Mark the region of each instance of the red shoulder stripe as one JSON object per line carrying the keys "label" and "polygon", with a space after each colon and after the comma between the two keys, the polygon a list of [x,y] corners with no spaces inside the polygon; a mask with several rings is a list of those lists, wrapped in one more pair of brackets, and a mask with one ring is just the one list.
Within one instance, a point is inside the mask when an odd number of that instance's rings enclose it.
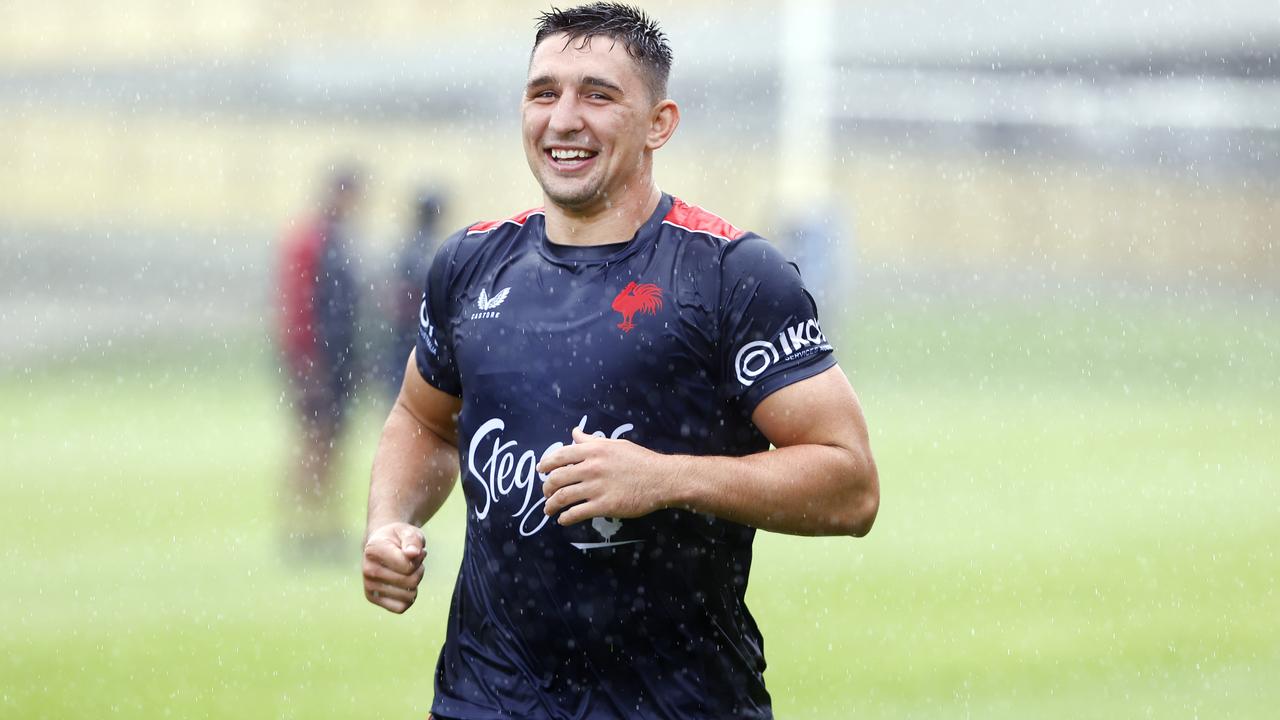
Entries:
{"label": "red shoulder stripe", "polygon": [[484,221],[471,226],[467,231],[467,235],[487,232],[504,224],[508,223],[512,223],[518,226],[523,226],[529,217],[536,214],[540,214],[545,211],[541,206],[537,208],[529,209],[510,218],[502,220]]}
{"label": "red shoulder stripe", "polygon": [[697,206],[690,205],[673,196],[671,209],[664,219],[664,222],[689,231],[704,233],[727,240],[736,240],[743,236],[745,232],[737,228],[722,218]]}

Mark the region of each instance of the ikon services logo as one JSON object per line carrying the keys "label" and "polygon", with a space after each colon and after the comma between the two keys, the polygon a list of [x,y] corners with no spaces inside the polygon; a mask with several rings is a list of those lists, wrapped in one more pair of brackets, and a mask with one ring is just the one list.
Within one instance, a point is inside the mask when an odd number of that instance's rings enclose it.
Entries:
{"label": "ikon services logo", "polygon": [[735,367],[737,378],[743,386],[749,386],[770,368],[779,363],[794,360],[824,350],[831,349],[816,319],[810,319],[787,328],[770,340],[753,341],[742,346],[735,356]]}

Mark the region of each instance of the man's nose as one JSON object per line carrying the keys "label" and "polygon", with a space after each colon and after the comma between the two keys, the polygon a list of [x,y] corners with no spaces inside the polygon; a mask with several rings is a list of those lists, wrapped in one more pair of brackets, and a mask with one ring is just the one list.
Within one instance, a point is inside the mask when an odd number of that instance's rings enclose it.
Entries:
{"label": "man's nose", "polygon": [[565,93],[558,98],[552,110],[549,122],[549,130],[558,135],[570,135],[583,129],[583,119],[580,111],[581,107],[574,93]]}

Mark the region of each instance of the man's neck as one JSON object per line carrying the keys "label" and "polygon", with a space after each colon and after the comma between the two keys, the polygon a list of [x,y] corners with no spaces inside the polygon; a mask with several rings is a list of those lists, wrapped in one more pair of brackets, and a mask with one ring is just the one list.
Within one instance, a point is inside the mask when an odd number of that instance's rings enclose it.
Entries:
{"label": "man's neck", "polygon": [[661,191],[651,182],[646,193],[624,193],[613,201],[607,200],[591,210],[580,212],[560,207],[551,202],[546,202],[545,217],[547,238],[552,242],[565,245],[586,246],[602,245],[629,241],[655,210],[661,199]]}

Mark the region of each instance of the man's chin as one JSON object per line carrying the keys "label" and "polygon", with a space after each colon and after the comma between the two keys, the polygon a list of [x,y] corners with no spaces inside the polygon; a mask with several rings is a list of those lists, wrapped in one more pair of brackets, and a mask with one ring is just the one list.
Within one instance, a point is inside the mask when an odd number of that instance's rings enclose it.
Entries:
{"label": "man's chin", "polygon": [[545,197],[548,202],[564,209],[578,211],[587,209],[599,203],[601,196],[598,188],[585,187],[581,188],[561,188],[553,187],[543,183],[542,188]]}

